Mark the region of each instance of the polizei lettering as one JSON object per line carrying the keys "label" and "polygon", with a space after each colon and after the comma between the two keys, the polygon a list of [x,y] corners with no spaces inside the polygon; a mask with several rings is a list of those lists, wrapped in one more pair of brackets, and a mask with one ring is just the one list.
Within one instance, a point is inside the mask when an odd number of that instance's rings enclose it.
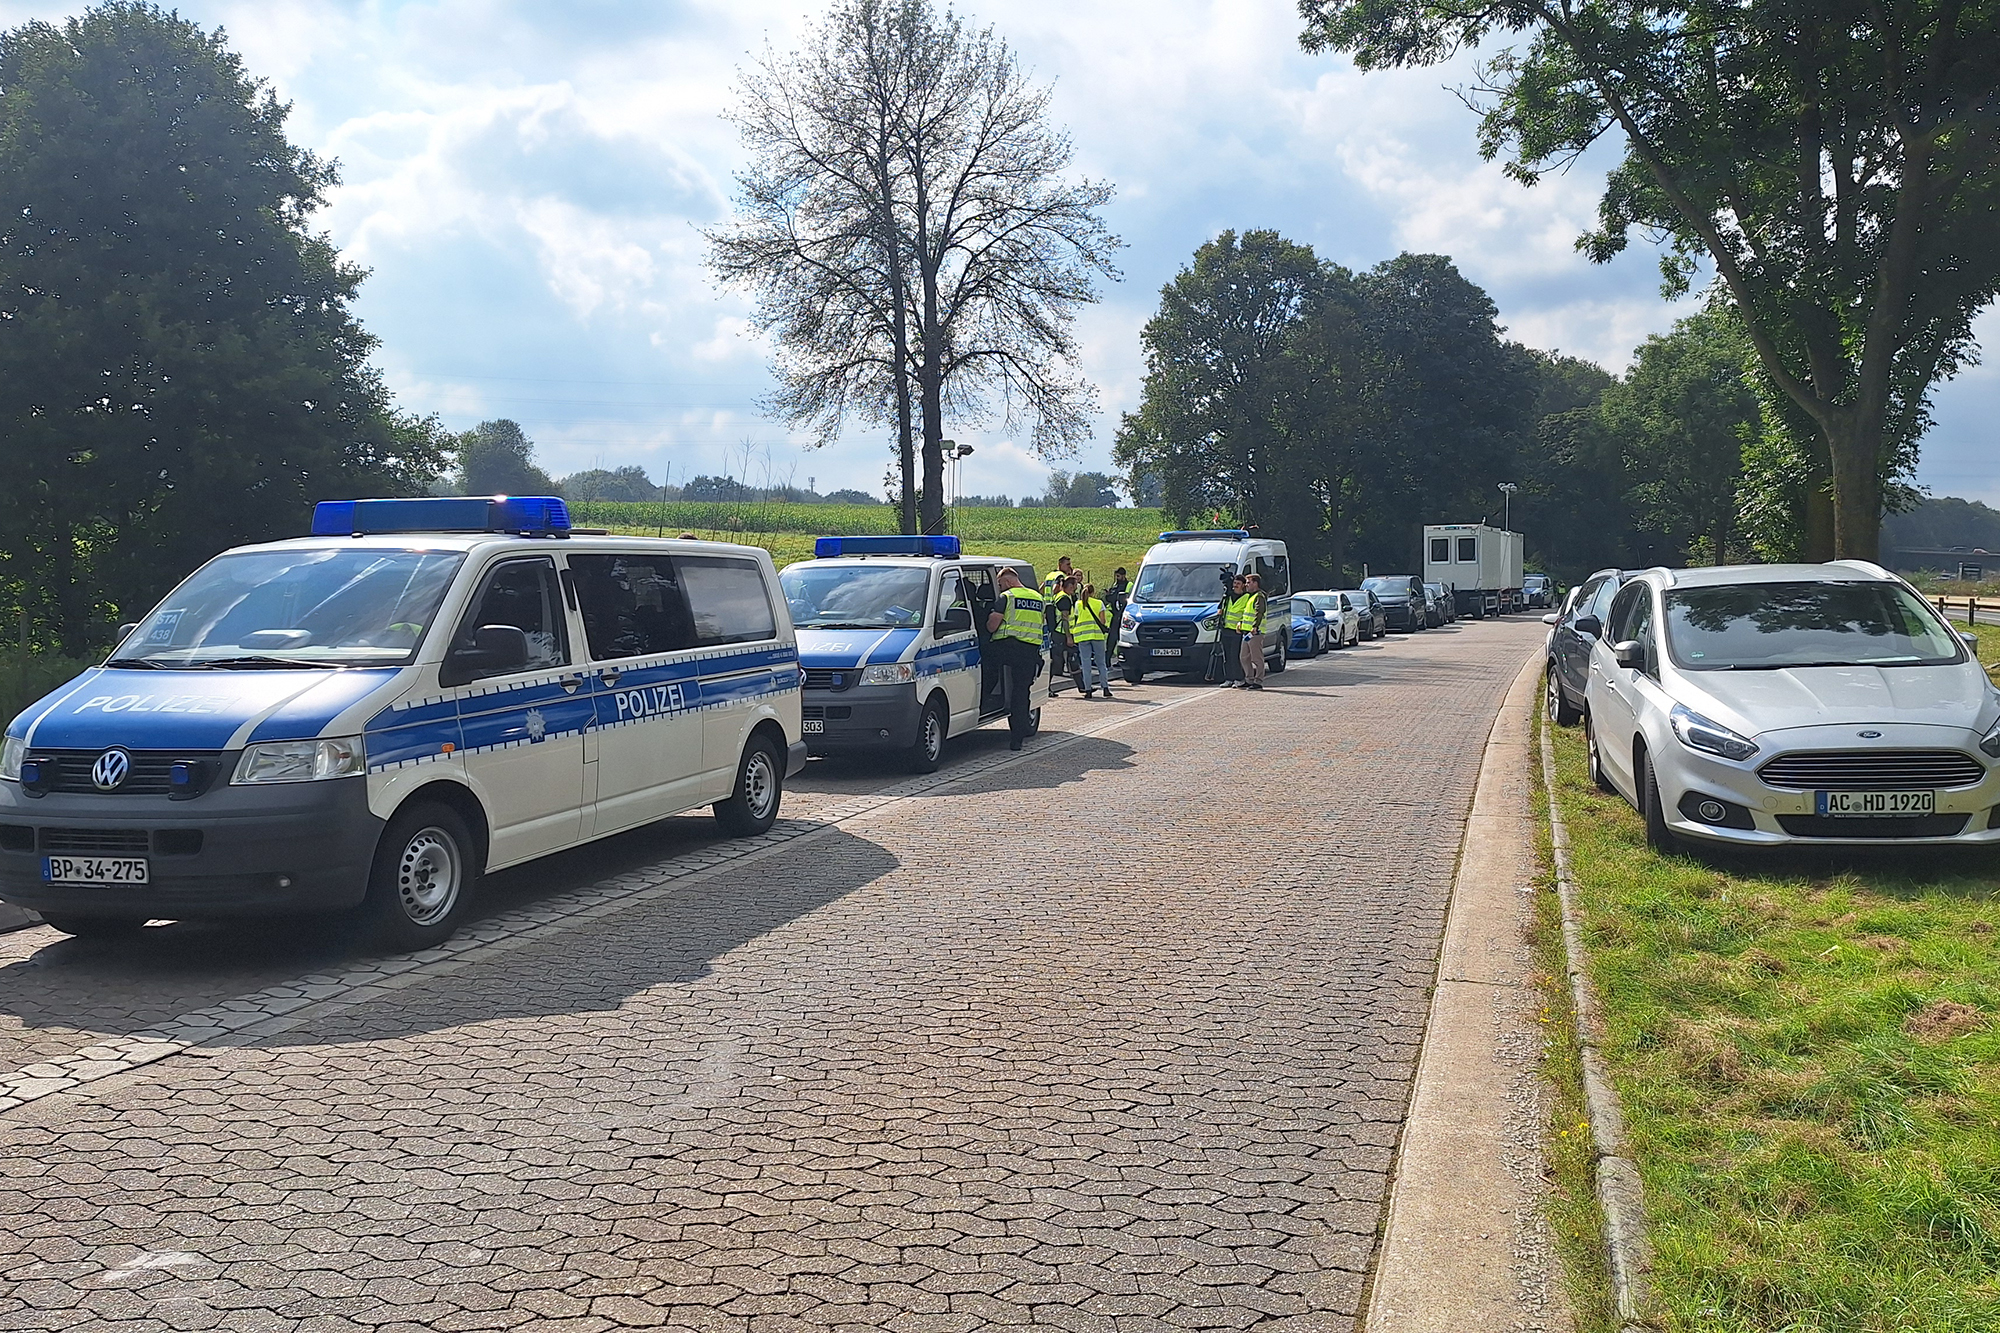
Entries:
{"label": "polizei lettering", "polygon": [[670,683],[643,688],[617,691],[615,695],[618,720],[636,719],[666,714],[682,710],[687,706],[683,683]]}

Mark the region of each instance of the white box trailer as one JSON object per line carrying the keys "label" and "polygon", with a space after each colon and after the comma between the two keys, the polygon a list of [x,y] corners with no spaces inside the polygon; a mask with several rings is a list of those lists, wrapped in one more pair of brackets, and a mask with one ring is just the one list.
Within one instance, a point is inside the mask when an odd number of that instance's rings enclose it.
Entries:
{"label": "white box trailer", "polygon": [[1440,584],[1453,595],[1459,614],[1475,619],[1510,612],[1525,604],[1521,594],[1524,557],[1523,534],[1479,524],[1441,524],[1424,526],[1424,582]]}

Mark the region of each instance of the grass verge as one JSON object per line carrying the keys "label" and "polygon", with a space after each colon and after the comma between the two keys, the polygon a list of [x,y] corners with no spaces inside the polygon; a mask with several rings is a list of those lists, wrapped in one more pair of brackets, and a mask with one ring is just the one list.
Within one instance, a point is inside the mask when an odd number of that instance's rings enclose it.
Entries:
{"label": "grass verge", "polygon": [[[1544,1148],[1552,1179],[1545,1213],[1578,1333],[1610,1333],[1615,1327],[1615,1304],[1604,1245],[1605,1221],[1595,1190],[1595,1157],[1582,1078],[1582,1060],[1576,1016],[1569,987],[1546,793],[1538,780],[1530,784],[1538,821],[1538,858],[1540,866],[1531,939],[1544,1040],[1543,1072],[1549,1096]],[[1540,729],[1547,724],[1538,706],[1532,734],[1538,772]]]}
{"label": "grass verge", "polygon": [[[1606,1048],[1645,1185],[1664,1326],[1673,1333],[1944,1333],[2000,1329],[2000,880],[2000,860],[1978,854],[1702,859],[1652,854],[1637,816],[1620,798],[1599,793],[1587,777],[1580,729],[1556,730],[1557,796],[1568,824],[1594,979],[1608,1015]],[[2000,658],[2000,630],[1982,630],[1981,660]],[[1558,1142],[1557,1175],[1575,1171]]]}

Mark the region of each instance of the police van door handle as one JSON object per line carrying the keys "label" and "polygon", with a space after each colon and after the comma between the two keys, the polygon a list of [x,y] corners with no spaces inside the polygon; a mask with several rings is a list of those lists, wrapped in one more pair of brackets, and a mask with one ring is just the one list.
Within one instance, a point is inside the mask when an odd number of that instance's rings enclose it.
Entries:
{"label": "police van door handle", "polygon": [[561,688],[568,694],[575,694],[583,683],[581,675],[575,675],[563,678],[560,682]]}
{"label": "police van door handle", "polygon": [[618,668],[607,668],[600,674],[605,685],[609,687],[616,687],[622,673]]}

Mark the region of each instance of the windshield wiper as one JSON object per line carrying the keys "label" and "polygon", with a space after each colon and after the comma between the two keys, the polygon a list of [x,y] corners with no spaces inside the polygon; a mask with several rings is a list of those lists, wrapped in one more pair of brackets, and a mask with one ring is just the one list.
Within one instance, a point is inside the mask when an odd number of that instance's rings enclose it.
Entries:
{"label": "windshield wiper", "polygon": [[810,629],[853,630],[886,629],[897,627],[878,622],[871,623],[857,622],[810,622],[798,627]]}
{"label": "windshield wiper", "polygon": [[251,655],[207,660],[197,665],[210,669],[321,669],[333,664],[317,661]]}
{"label": "windshield wiper", "polygon": [[107,660],[105,667],[144,669],[170,669],[170,665],[140,658],[125,658],[121,657]]}

